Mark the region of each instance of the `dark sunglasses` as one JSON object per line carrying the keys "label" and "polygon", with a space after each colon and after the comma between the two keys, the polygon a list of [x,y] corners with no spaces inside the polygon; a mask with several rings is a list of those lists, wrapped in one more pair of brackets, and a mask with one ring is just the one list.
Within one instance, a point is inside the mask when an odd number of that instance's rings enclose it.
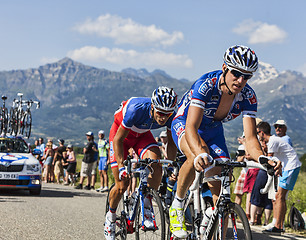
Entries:
{"label": "dark sunglasses", "polygon": [[248,80],[254,75],[250,74],[243,73],[241,72],[233,69],[231,70],[230,70],[232,74],[233,74],[235,78],[240,78],[242,76],[244,80]]}
{"label": "dark sunglasses", "polygon": [[275,129],[280,128],[284,128],[286,126],[282,125],[275,125]]}

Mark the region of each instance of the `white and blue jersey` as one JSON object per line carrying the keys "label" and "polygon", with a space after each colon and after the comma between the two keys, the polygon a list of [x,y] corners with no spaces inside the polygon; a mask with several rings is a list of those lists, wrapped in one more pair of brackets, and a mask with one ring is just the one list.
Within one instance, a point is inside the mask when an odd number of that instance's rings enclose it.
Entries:
{"label": "white and blue jersey", "polygon": [[219,71],[215,71],[205,74],[194,83],[189,91],[184,94],[179,104],[177,113],[172,123],[172,137],[179,149],[179,142],[185,131],[185,126],[189,108],[191,106],[195,106],[203,109],[204,111],[202,120],[198,131],[201,136],[209,147],[213,158],[218,158],[212,152],[217,153],[218,157],[229,157],[225,142],[222,123],[232,120],[239,116],[242,112],[243,117],[249,117],[256,118],[257,106],[257,99],[254,91],[247,83],[240,93],[236,94],[231,107],[226,117],[220,121],[214,119],[215,114],[220,104],[222,93],[219,82],[223,73],[220,69]]}
{"label": "white and blue jersey", "polygon": [[110,143],[110,158],[111,168],[115,168],[119,166],[118,165],[115,156],[113,141],[118,130],[120,126],[125,129],[130,131],[129,132],[123,143],[124,149],[124,159],[126,159],[129,149],[133,148],[136,154],[142,159],[147,150],[154,147],[159,148],[159,147],[152,134],[150,130],[155,129],[161,128],[165,126],[170,129],[171,127],[171,123],[175,115],[175,113],[170,116],[165,125],[161,126],[156,122],[151,114],[151,98],[146,98],[138,97],[136,98],[131,98],[121,104],[119,109],[115,113],[114,122],[111,128],[109,137]]}
{"label": "white and blue jersey", "polygon": [[171,127],[171,123],[175,115],[175,113],[170,117],[164,126],[159,125],[153,118],[151,114],[151,98],[139,97],[133,97],[128,100],[122,103],[119,109],[115,113],[115,122],[125,128],[137,133],[144,133],[152,129],[157,129],[166,126],[170,129]]}

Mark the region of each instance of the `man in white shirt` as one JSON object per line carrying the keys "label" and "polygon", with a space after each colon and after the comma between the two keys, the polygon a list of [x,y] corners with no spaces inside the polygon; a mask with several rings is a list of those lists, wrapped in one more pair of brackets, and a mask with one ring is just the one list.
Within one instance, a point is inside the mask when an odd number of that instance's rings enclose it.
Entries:
{"label": "man in white shirt", "polygon": [[274,227],[263,231],[265,233],[281,234],[283,230],[283,225],[285,217],[286,211],[286,197],[289,190],[293,190],[295,184],[300,170],[301,164],[295,151],[290,144],[281,138],[277,136],[273,135],[271,137],[271,128],[268,122],[262,122],[257,125],[257,133],[261,140],[265,141],[267,143],[268,151],[268,156],[274,156],[278,158],[282,163],[283,171],[282,175],[279,179],[278,191],[276,194],[276,198],[275,203],[273,207],[274,214],[274,218],[276,219]]}
{"label": "man in white shirt", "polygon": [[280,137],[287,142],[292,146],[293,146],[292,143],[291,139],[286,133],[287,129],[287,125],[285,121],[286,120],[277,120],[273,125],[275,129],[275,132],[278,137]]}

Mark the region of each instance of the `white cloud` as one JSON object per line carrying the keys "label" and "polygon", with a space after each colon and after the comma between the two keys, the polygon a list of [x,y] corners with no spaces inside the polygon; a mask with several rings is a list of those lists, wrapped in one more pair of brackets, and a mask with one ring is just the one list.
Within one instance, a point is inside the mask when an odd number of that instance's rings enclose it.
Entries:
{"label": "white cloud", "polygon": [[272,25],[270,24],[252,20],[253,19],[249,19],[242,22],[235,28],[233,30],[234,33],[248,37],[248,43],[252,44],[265,43],[282,43],[287,36],[287,33],[279,27],[276,25]]}
{"label": "white cloud", "polygon": [[172,33],[168,33],[162,29],[158,28],[154,24],[147,26],[138,23],[129,18],[125,19],[115,15],[106,14],[99,16],[96,20],[88,19],[84,23],[78,24],[73,29],[83,34],[95,34],[101,37],[106,37],[114,39],[116,44],[122,44],[127,43],[135,45],[139,45],[170,46],[175,44],[180,41],[182,41],[184,37],[182,32],[176,31]]}
{"label": "white cloud", "polygon": [[67,55],[71,58],[75,60],[82,60],[96,62],[118,64],[127,67],[149,67],[160,68],[165,69],[165,67],[174,67],[191,68],[193,65],[192,60],[186,55],[177,55],[172,53],[168,53],[161,51],[157,51],[153,50],[145,52],[138,52],[134,50],[124,50],[119,48],[115,48],[111,49],[105,47],[99,48],[92,46],[86,46],[79,49],[76,49],[72,51],[69,51]]}

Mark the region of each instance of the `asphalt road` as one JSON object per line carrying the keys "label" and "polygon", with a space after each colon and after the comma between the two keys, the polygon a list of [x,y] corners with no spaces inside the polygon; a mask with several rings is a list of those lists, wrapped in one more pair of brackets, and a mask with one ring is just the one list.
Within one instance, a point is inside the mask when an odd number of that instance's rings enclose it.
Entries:
{"label": "asphalt road", "polygon": [[[72,187],[54,184],[43,184],[43,189],[40,196],[30,196],[28,191],[0,191],[0,204],[1,208],[0,215],[0,239],[10,240],[13,239],[74,239],[104,239],[103,234],[103,228],[105,208],[106,193],[98,193],[94,191],[82,190],[77,190]],[[253,239],[267,240],[268,239],[305,239],[305,238],[287,234],[281,236],[268,236],[261,233],[262,229],[256,226],[252,227],[253,235]],[[133,239],[134,236],[128,236],[128,239]]]}

